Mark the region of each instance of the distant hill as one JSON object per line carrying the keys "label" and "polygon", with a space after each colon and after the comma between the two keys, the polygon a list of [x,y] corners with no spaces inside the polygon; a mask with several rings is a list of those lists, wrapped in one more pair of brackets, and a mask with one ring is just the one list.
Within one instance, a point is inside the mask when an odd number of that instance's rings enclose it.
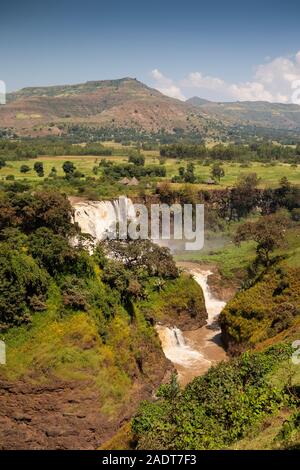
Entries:
{"label": "distant hill", "polygon": [[274,103],[259,101],[231,102],[214,102],[195,97],[187,100],[187,103],[196,107],[203,112],[213,118],[226,121],[227,125],[254,125],[260,127],[268,127],[277,129],[300,130],[300,106],[295,104],[288,104]]}
{"label": "distant hill", "polygon": [[0,107],[0,129],[10,128],[19,135],[54,135],[68,132],[70,126],[86,126],[95,128],[124,129],[133,129],[137,132],[156,133],[163,131],[167,133],[178,133],[178,135],[195,135],[200,137],[221,138],[250,133],[254,134],[261,130],[268,132],[275,129],[283,133],[291,132],[297,136],[300,131],[300,106],[262,102],[215,103],[195,96],[185,102],[167,96],[133,78],[127,77],[115,80],[89,81],[82,84],[24,88],[7,96],[7,104]]}
{"label": "distant hill", "polygon": [[43,87],[37,87],[25,88],[17,92],[9,94],[7,98],[8,104],[0,108],[0,127],[12,127],[22,134],[47,133],[50,124],[60,127],[71,124],[86,125],[100,127],[120,127],[131,128],[143,131],[158,132],[163,129],[167,132],[174,132],[174,129],[180,129],[184,132],[195,130],[201,132],[206,131],[207,118],[201,116],[201,112],[192,115],[192,107],[181,101],[168,97],[136,80],[131,78],[124,78],[116,80],[90,81],[83,84]]}
{"label": "distant hill", "polygon": [[211,101],[201,98],[197,96],[195,96],[186,100],[185,102],[190,105],[195,106],[200,106],[211,103]]}

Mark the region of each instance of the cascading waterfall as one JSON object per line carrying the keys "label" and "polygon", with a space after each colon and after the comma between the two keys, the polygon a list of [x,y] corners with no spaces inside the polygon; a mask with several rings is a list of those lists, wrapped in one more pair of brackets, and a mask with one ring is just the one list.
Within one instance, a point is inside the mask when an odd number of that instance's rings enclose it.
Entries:
{"label": "cascading waterfall", "polygon": [[202,289],[205,301],[206,309],[208,314],[208,318],[207,322],[209,325],[216,321],[216,319],[227,303],[222,301],[215,298],[212,294],[208,284],[208,277],[213,274],[211,271],[200,271],[194,270],[196,271],[190,271],[196,281]]}
{"label": "cascading waterfall", "polygon": [[[207,325],[197,330],[187,332],[183,332],[175,326],[169,327],[157,324],[156,328],[161,341],[162,347],[166,357],[175,365],[179,376],[179,381],[183,384],[187,383],[194,377],[203,373],[214,363],[226,358],[226,354],[216,339],[220,335],[220,331],[216,325],[216,320],[219,314],[224,307],[226,303],[215,298],[212,294],[208,285],[208,277],[212,274],[210,271],[201,269],[195,263],[195,269],[191,268],[188,270],[201,287],[203,291],[208,317]],[[120,207],[120,200],[111,202],[109,201],[85,201],[74,203],[74,221],[78,223],[82,232],[90,234],[97,242],[107,237],[108,232],[115,229],[115,224],[118,219]],[[129,220],[134,220],[136,216],[135,210],[132,201],[124,197],[126,203],[127,215]]]}
{"label": "cascading waterfall", "polygon": [[184,337],[182,331],[176,327],[166,327],[161,325],[157,325],[156,328],[160,338],[165,356],[172,362],[179,365],[184,366],[191,365],[198,361],[203,357],[200,352],[195,350],[189,346],[186,342]]}
{"label": "cascading waterfall", "polygon": [[[94,238],[96,242],[105,239],[109,232],[116,230],[116,222],[118,222],[120,213],[120,200],[116,200],[114,201],[86,201],[78,202],[73,204],[74,212],[74,221],[77,222],[82,232],[90,235]],[[135,212],[133,204],[130,199],[122,197],[126,207],[128,219],[132,221],[135,217]]]}
{"label": "cascading waterfall", "polygon": [[216,322],[218,316],[226,304],[222,301],[215,298],[210,289],[208,283],[208,278],[213,272],[206,270],[201,270],[196,264],[194,269],[189,269],[195,280],[201,287],[203,291],[208,316],[207,325],[194,331],[184,332],[175,327],[167,327],[160,324],[156,327],[162,346],[165,355],[174,365],[177,370],[179,381],[183,386],[195,377],[205,373],[211,365],[226,358],[226,354],[219,341],[217,340],[220,336],[220,330]]}

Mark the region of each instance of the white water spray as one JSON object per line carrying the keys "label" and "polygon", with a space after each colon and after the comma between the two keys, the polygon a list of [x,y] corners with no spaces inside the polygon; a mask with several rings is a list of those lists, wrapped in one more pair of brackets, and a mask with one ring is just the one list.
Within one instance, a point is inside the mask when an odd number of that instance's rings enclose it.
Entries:
{"label": "white water spray", "polygon": [[183,334],[181,330],[175,327],[165,327],[157,324],[156,329],[159,335],[165,355],[172,363],[184,366],[192,365],[199,361],[203,357],[200,352],[195,350],[188,345],[185,340]]}
{"label": "white water spray", "polygon": [[220,313],[223,309],[225,307],[226,303],[222,301],[215,298],[212,294],[208,284],[208,277],[213,274],[211,271],[191,271],[192,276],[193,276],[197,283],[201,286],[203,293],[205,301],[206,308],[208,315],[208,319],[207,321],[208,325],[212,324],[216,320]]}

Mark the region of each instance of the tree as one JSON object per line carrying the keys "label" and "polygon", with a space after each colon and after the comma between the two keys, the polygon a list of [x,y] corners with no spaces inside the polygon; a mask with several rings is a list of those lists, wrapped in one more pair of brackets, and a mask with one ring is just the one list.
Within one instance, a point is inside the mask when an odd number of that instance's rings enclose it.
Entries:
{"label": "tree", "polygon": [[76,169],[75,165],[71,161],[67,161],[63,163],[63,170],[67,179],[71,178],[73,176]]}
{"label": "tree", "polygon": [[71,236],[76,233],[77,226],[72,223],[72,217],[73,211],[70,203],[65,195],[55,191],[41,191],[34,194],[26,192],[15,194],[11,194],[9,199],[10,205],[16,215],[16,222],[25,233],[31,233],[38,228],[43,227],[50,228],[54,233]]}
{"label": "tree", "polygon": [[144,166],[145,162],[145,158],[144,156],[137,153],[134,153],[130,155],[128,159],[128,162],[138,166]]}
{"label": "tree", "polygon": [[181,166],[180,168],[179,166],[178,173],[181,178],[183,178],[185,174],[185,168]]}
{"label": "tree", "polygon": [[178,270],[169,249],[157,245],[148,240],[127,240],[126,243],[118,240],[105,241],[105,243],[107,252],[116,260],[123,263],[126,268],[132,271],[144,270],[149,276],[158,276],[162,278],[176,278],[178,275]]}
{"label": "tree", "polygon": [[3,157],[0,157],[0,169],[6,166],[6,163]]}
{"label": "tree", "polygon": [[186,171],[184,175],[184,181],[187,183],[195,183],[196,179],[195,174],[194,176],[194,171],[195,167],[193,163],[188,163]]}
{"label": "tree", "polygon": [[36,162],[34,165],[34,169],[37,174],[39,177],[43,177],[44,175],[44,167],[42,162]]}
{"label": "tree", "polygon": [[22,165],[20,168],[20,172],[25,174],[29,172],[31,169],[28,165]]}
{"label": "tree", "polygon": [[278,213],[262,217],[257,222],[247,222],[238,227],[235,237],[235,243],[239,245],[243,241],[253,240],[256,244],[256,251],[257,255],[256,262],[257,267],[260,264],[266,267],[270,266],[274,260],[270,255],[277,248],[281,247],[284,243],[285,233],[288,222],[287,218]]}
{"label": "tree", "polygon": [[7,198],[5,199],[1,199],[0,202],[0,230],[3,230],[13,226],[17,225],[18,221],[18,219],[17,214],[15,209],[9,200]]}
{"label": "tree", "polygon": [[258,178],[256,173],[249,173],[240,177],[235,187],[230,191],[229,206],[229,217],[231,221],[234,217],[235,218],[239,219],[248,215],[250,211],[254,209],[258,202],[259,197],[257,187],[261,178]]}
{"label": "tree", "polygon": [[38,266],[32,257],[21,251],[13,250],[12,247],[5,243],[1,243],[0,256],[0,331],[6,329],[12,325],[20,325],[21,323],[30,321],[30,311],[35,309],[39,302],[39,308],[47,293],[49,282],[49,277],[46,271]]}
{"label": "tree", "polygon": [[300,208],[300,190],[298,186],[292,185],[286,177],[283,177],[279,182],[279,187],[275,189],[273,197],[274,205],[278,207],[284,207],[291,211],[295,208]]}
{"label": "tree", "polygon": [[217,179],[219,182],[221,178],[225,176],[225,172],[222,166],[218,163],[214,163],[211,170],[211,174],[212,178]]}
{"label": "tree", "polygon": [[55,178],[57,175],[57,171],[55,167],[52,167],[50,174],[49,172],[49,177]]}
{"label": "tree", "polygon": [[40,263],[53,277],[61,273],[71,273],[79,276],[83,274],[87,277],[91,276],[93,273],[93,269],[90,263],[90,259],[87,252],[77,247],[72,247],[67,238],[61,235],[56,234],[50,229],[44,227],[36,230],[29,238],[29,250],[34,259],[38,259]]}

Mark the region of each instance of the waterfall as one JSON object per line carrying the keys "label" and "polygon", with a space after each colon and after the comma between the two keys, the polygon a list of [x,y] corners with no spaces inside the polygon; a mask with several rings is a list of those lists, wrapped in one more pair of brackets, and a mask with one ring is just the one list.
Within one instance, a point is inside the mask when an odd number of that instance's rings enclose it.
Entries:
{"label": "waterfall", "polygon": [[160,339],[165,356],[173,363],[177,371],[179,382],[184,385],[191,381],[195,377],[203,374],[208,370],[210,366],[222,360],[226,360],[226,354],[220,342],[220,329],[215,327],[211,328],[211,325],[216,322],[218,316],[225,305],[223,301],[216,299],[212,293],[208,285],[208,277],[212,274],[210,271],[201,269],[196,264],[194,268],[189,270],[195,280],[202,288],[206,307],[208,314],[208,318],[207,325],[196,330],[182,332],[178,327],[168,327],[161,325],[157,325],[156,329]]}
{"label": "waterfall", "polygon": [[174,327],[175,328],[172,328],[174,335],[176,339],[176,342],[179,347],[181,346],[185,346],[185,341],[182,332],[178,328]]}
{"label": "waterfall", "polygon": [[[176,367],[181,383],[187,383],[195,377],[204,373],[214,363],[226,358],[226,354],[221,346],[214,339],[221,334],[219,330],[209,328],[210,325],[215,322],[219,314],[225,305],[225,302],[219,300],[214,297],[208,285],[208,278],[212,273],[206,270],[202,270],[199,266],[195,265],[195,268],[189,270],[198,284],[200,285],[203,291],[206,307],[208,314],[208,325],[190,332],[183,332],[175,326],[169,327],[158,325],[156,327],[165,355]],[[90,234],[97,241],[105,239],[110,231],[114,230],[116,222],[120,214],[120,199],[117,201],[84,201],[73,204],[74,210],[74,221],[78,223],[83,233]],[[131,200],[124,197],[126,203],[126,207],[128,220],[134,220],[136,216],[134,206]]]}
{"label": "waterfall", "polygon": [[202,354],[198,351],[195,350],[187,344],[184,338],[182,331],[176,327],[165,327],[161,325],[157,325],[156,327],[164,352],[165,356],[172,362],[179,365],[184,366],[190,366],[202,359]]}
{"label": "waterfall", "polygon": [[84,201],[73,204],[74,212],[74,221],[77,222],[82,232],[89,234],[94,237],[95,241],[100,241],[107,238],[108,233],[116,230],[116,224],[120,219],[120,201],[123,200],[126,208],[128,220],[133,220],[135,217],[135,211],[134,206],[130,199],[123,197],[112,202],[110,201]]}
{"label": "waterfall", "polygon": [[196,270],[194,271],[190,271],[196,281],[201,287],[204,295],[206,309],[208,314],[208,319],[207,324],[211,324],[216,321],[217,318],[223,309],[225,307],[226,303],[222,301],[215,298],[212,294],[208,284],[208,277],[213,274],[211,271],[204,271]]}

